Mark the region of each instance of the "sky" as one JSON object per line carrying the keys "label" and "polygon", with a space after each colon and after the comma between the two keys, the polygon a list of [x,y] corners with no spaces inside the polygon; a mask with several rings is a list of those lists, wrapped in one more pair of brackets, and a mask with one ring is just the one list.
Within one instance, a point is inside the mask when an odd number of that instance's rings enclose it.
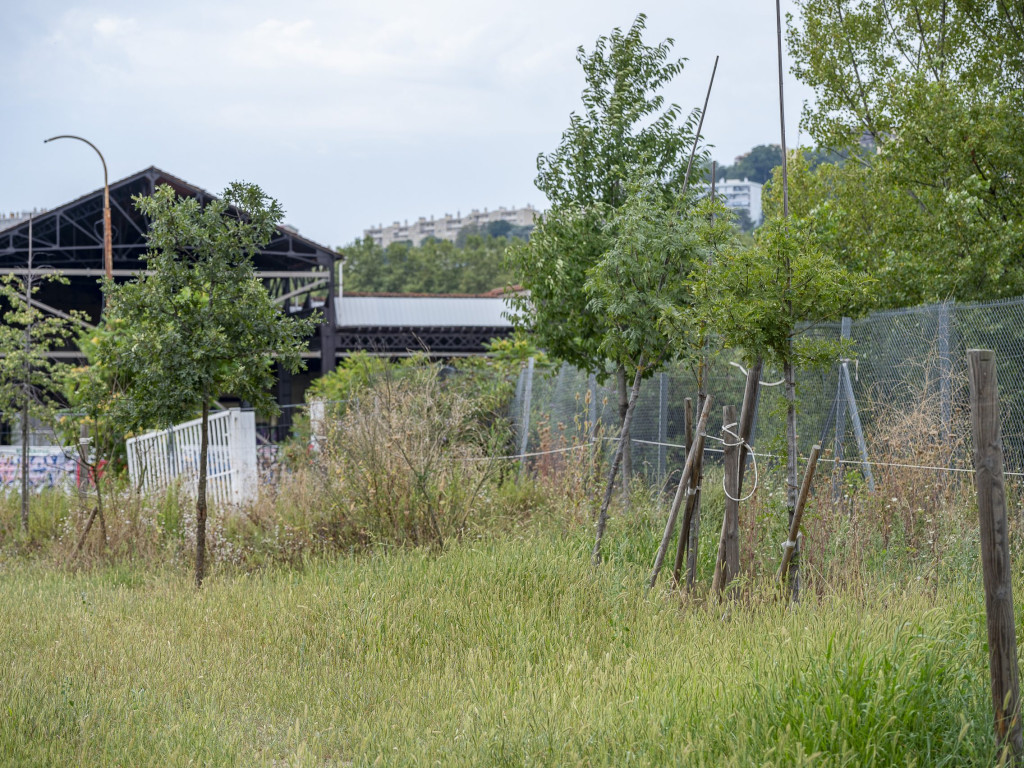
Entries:
{"label": "sky", "polygon": [[[473,0],[333,0],[180,0],[170,3],[147,0],[36,1],[6,4],[0,11],[5,41],[0,48],[0,212],[55,207],[102,186],[102,168],[94,152],[77,141],[42,142],[53,134],[79,134],[104,152],[112,182],[153,165],[215,194],[236,179],[256,183],[284,205],[287,222],[321,245],[345,246],[374,224],[489,208],[547,204],[534,185],[537,154],[554,150],[573,110],[579,110],[583,78],[575,53],[615,27],[628,28],[638,13],[647,13],[647,43],[674,38],[676,55],[689,59],[685,69],[665,90],[666,100],[689,110],[702,104],[716,54],[720,60],[703,130],[714,158],[726,164],[755,145],[779,142],[775,9],[773,0],[651,1],[641,5],[619,0],[519,0],[510,3]],[[798,143],[800,110],[813,94],[794,80],[785,64],[787,144]],[[792,0],[783,0],[783,13],[796,11]]]}

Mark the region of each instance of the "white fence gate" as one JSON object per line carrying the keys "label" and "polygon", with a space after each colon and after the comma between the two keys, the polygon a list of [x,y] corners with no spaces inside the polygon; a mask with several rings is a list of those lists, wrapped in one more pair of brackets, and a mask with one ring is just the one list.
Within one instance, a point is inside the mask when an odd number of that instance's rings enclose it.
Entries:
{"label": "white fence gate", "polygon": [[[208,420],[209,434],[207,465],[207,494],[211,505],[244,504],[255,500],[258,494],[255,416],[252,411],[231,409],[211,413]],[[163,491],[180,478],[184,480],[182,488],[194,495],[198,483],[201,436],[201,418],[163,430],[150,432],[126,441],[129,475],[132,485],[146,494]]]}

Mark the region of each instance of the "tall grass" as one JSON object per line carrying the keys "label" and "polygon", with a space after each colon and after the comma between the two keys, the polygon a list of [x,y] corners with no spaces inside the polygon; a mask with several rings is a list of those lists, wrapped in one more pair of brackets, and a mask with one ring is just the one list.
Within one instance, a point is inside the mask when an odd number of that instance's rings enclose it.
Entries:
{"label": "tall grass", "polygon": [[[307,562],[303,569],[216,575],[197,594],[183,569],[148,570],[125,564],[72,574],[37,563],[9,561],[0,568],[0,599],[6,610],[0,626],[0,764],[25,765],[753,765],[993,765],[982,600],[974,578],[927,592],[915,584],[874,582],[857,594],[814,598],[793,611],[773,600],[683,604],[667,590],[644,595],[641,584],[649,564],[633,564],[628,549],[610,552],[607,565],[595,573],[588,565],[589,532],[566,536],[535,528],[529,535],[453,544],[441,555],[418,550]],[[624,525],[619,543],[647,536],[645,528]]]}

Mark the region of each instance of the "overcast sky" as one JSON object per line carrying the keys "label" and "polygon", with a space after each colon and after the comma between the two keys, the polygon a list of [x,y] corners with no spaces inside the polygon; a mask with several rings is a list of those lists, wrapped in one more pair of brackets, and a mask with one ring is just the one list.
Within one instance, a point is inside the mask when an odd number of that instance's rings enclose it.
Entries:
{"label": "overcast sky", "polygon": [[[756,144],[779,141],[774,1],[758,0],[615,2],[608,0],[518,0],[514,2],[380,0],[343,2],[324,0],[177,0],[173,2],[35,0],[4,5],[0,18],[5,33],[0,52],[0,101],[4,126],[0,143],[0,212],[56,206],[101,186],[99,159],[83,144],[67,141],[44,145],[42,140],[57,133],[80,134],[97,144],[106,156],[112,181],[153,165],[215,193],[235,179],[256,182],[285,206],[287,221],[318,242],[335,246],[348,244],[370,225],[477,208],[547,204],[533,185],[536,155],[555,149],[584,84],[575,51],[616,26],[628,27],[638,12],[648,13],[648,43],[672,37],[689,64],[665,95],[688,110],[701,104],[716,53],[722,57],[704,128],[716,159],[727,162]],[[797,142],[800,105],[812,95],[793,80],[786,67],[787,136],[791,146]]]}

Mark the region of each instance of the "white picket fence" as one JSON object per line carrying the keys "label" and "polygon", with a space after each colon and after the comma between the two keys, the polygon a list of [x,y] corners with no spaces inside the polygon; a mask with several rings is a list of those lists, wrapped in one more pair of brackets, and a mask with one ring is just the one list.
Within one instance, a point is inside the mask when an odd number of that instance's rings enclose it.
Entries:
{"label": "white picket fence", "polygon": [[[258,494],[255,416],[252,411],[231,409],[211,413],[208,420],[209,434],[207,465],[207,498],[212,505],[239,505],[254,501]],[[184,491],[195,494],[198,482],[201,439],[201,418],[163,430],[150,432],[127,440],[127,452],[129,475],[132,485],[144,493],[158,493],[165,490],[174,482],[181,482]]]}

